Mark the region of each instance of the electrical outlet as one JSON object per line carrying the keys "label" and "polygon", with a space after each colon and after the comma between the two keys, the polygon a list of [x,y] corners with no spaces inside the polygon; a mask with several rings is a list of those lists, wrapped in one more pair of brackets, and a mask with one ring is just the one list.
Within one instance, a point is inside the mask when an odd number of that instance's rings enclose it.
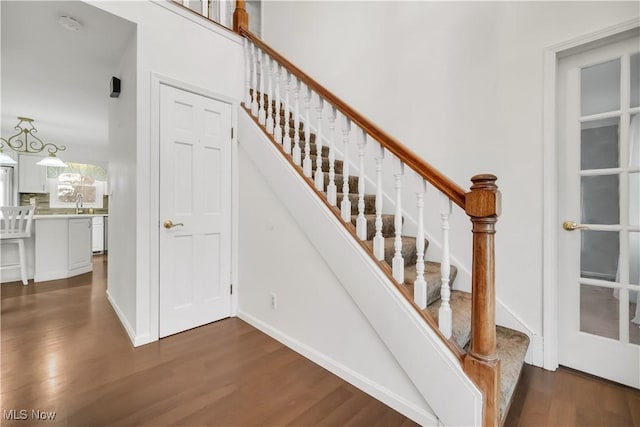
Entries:
{"label": "electrical outlet", "polygon": [[277,296],[275,293],[271,293],[271,307],[273,310],[277,309]]}

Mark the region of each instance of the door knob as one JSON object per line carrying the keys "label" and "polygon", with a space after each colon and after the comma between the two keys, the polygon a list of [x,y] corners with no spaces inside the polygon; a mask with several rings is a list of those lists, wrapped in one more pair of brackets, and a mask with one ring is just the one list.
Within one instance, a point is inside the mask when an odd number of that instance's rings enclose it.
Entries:
{"label": "door knob", "polygon": [[184,226],[184,224],[182,223],[178,223],[174,224],[171,220],[165,220],[163,224],[164,228],[169,229],[179,226]]}
{"label": "door knob", "polygon": [[566,221],[562,223],[562,228],[567,231],[573,231],[577,229],[582,229],[589,230],[589,227],[584,225],[578,224],[574,221]]}

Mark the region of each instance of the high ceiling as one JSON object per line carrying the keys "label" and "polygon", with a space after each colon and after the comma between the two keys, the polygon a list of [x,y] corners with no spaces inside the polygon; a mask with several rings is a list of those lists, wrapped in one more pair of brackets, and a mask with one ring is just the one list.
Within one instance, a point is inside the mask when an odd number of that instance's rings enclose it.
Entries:
{"label": "high ceiling", "polygon": [[[135,25],[80,1],[1,1],[1,68],[2,136],[6,138],[11,135],[19,115],[33,118],[40,137],[47,142],[53,142],[57,144],[106,146],[108,142],[108,108],[110,79],[117,69],[122,54],[135,30]],[[77,33],[64,29],[58,23],[60,16],[71,16],[83,25]]]}

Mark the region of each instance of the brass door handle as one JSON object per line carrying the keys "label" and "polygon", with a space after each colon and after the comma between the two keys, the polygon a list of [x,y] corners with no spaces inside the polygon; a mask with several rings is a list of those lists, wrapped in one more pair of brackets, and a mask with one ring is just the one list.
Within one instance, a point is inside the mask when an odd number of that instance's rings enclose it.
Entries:
{"label": "brass door handle", "polygon": [[578,224],[574,221],[566,221],[562,223],[562,228],[567,231],[573,231],[579,229],[583,229],[587,230],[591,229],[589,227],[584,225]]}
{"label": "brass door handle", "polygon": [[171,220],[165,220],[163,224],[164,228],[169,229],[179,226],[184,226],[184,224],[182,223],[178,223],[174,224]]}

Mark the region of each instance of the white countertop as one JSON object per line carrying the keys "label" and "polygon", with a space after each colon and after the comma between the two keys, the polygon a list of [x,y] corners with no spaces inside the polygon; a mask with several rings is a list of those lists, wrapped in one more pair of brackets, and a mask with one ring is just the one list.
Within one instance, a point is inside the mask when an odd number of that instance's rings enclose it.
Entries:
{"label": "white countertop", "polygon": [[46,214],[42,215],[34,215],[33,218],[36,219],[49,219],[53,220],[58,219],[81,218],[89,218],[103,216],[108,216],[108,214]]}

